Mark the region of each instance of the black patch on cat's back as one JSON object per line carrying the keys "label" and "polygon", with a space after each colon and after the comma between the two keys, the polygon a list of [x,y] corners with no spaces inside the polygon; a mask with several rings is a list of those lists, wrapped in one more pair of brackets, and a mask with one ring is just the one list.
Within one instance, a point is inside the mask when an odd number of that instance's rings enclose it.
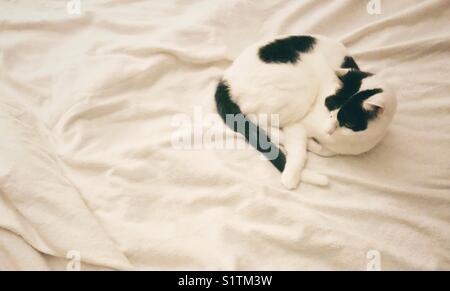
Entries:
{"label": "black patch on cat's back", "polygon": [[291,36],[286,38],[274,40],[274,41],[264,46],[259,49],[258,55],[261,60],[266,63],[290,63],[294,64],[298,61],[300,57],[300,53],[305,53],[309,52],[313,49],[316,42],[315,38],[311,36]]}

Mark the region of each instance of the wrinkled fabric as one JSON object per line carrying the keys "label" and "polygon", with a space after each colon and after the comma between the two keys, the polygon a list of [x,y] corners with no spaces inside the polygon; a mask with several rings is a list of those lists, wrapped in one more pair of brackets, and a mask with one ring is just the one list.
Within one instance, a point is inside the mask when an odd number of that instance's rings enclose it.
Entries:
{"label": "wrinkled fabric", "polygon": [[[66,270],[71,250],[80,254],[82,269],[211,270],[348,270],[364,270],[373,265],[374,254],[382,270],[450,270],[450,7],[447,0],[417,0],[382,1],[380,14],[369,15],[366,6],[369,1],[208,1],[81,0],[80,15],[63,0],[34,1],[0,1],[0,269]],[[362,156],[323,158],[310,154],[306,167],[329,175],[331,184],[325,188],[304,184],[294,191],[285,190],[280,182],[280,174],[253,149],[178,149],[173,146],[173,117],[179,113],[192,118],[195,108],[214,113],[213,95],[218,80],[234,58],[248,45],[263,38],[306,33],[322,34],[343,41],[362,68],[384,76],[398,93],[398,110],[388,134],[379,146]]]}

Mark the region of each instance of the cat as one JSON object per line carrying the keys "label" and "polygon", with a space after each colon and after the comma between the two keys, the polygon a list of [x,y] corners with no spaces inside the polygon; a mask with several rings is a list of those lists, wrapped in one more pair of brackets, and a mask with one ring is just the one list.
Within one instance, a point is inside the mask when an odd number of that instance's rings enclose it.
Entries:
{"label": "cat", "polygon": [[[391,88],[377,75],[362,71],[343,44],[328,37],[317,35],[292,35],[255,43],[243,51],[225,72],[216,89],[215,100],[218,113],[230,128],[242,134],[250,144],[267,157],[272,164],[281,172],[281,182],[287,189],[295,189],[301,181],[323,186],[328,184],[328,178],[324,175],[303,169],[305,164],[308,150],[318,155],[328,157],[338,154],[357,155],[368,151],[378,144],[384,136],[396,110],[396,98]],[[275,126],[258,124],[249,117],[259,114],[277,114],[280,123]],[[278,153],[275,157],[270,155],[274,150]]]}

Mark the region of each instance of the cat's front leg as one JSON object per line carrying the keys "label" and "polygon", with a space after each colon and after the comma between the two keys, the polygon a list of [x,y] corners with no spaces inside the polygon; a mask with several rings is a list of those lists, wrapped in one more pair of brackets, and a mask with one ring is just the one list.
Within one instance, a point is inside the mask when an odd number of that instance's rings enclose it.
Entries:
{"label": "cat's front leg", "polygon": [[302,172],[305,164],[306,159],[307,141],[307,135],[305,130],[301,124],[295,124],[285,127],[283,130],[283,140],[286,153],[286,164],[283,172],[281,176],[281,181],[284,186],[289,189],[295,189],[298,185],[300,181],[302,176]]}
{"label": "cat's front leg", "polygon": [[308,151],[313,152],[313,153],[323,157],[331,157],[337,155],[334,151],[333,153],[332,151],[325,148],[321,145],[314,139],[310,138],[308,141],[307,147]]}

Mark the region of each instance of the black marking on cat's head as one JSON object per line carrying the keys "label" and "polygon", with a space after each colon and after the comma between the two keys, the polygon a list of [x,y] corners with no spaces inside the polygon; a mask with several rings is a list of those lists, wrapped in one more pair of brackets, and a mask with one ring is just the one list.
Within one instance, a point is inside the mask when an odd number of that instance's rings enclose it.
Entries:
{"label": "black marking on cat's head", "polygon": [[332,111],[339,108],[352,96],[359,91],[363,79],[373,75],[370,73],[357,70],[349,70],[347,74],[338,77],[342,84],[341,88],[337,90],[335,95],[331,95],[325,99],[325,105],[329,111]]}
{"label": "black marking on cat's head", "polygon": [[345,57],[341,65],[341,68],[347,68],[355,70],[360,70],[359,67],[356,62],[353,58],[354,57],[346,56]]}
{"label": "black marking on cat's head", "polygon": [[258,54],[259,58],[264,62],[269,63],[290,63],[294,64],[298,61],[300,57],[300,53],[306,53],[312,50],[316,42],[315,38],[311,36],[291,36],[286,38],[276,40],[260,48]]}
{"label": "black marking on cat's head", "polygon": [[373,89],[361,91],[355,94],[348,100],[344,103],[338,112],[337,117],[338,122],[340,127],[346,127],[356,132],[361,131],[367,129],[368,122],[376,117],[378,112],[377,109],[370,110],[364,109],[363,102],[372,96],[383,92],[382,88],[377,88]]}
{"label": "black marking on cat's head", "polygon": [[361,85],[363,79],[373,75],[371,73],[358,70],[349,70],[348,73],[343,76],[338,77],[342,83],[342,87],[338,90],[337,94],[351,96],[356,93],[360,89]]}

